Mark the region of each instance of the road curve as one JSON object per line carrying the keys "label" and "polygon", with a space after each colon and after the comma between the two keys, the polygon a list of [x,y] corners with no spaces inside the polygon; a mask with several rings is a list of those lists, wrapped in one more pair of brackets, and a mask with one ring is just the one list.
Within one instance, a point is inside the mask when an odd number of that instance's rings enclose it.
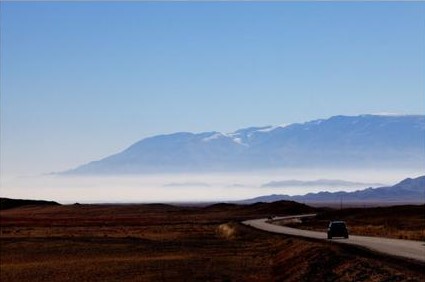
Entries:
{"label": "road curve", "polygon": [[[378,252],[400,257],[412,259],[425,262],[425,242],[419,241],[395,239],[350,235],[349,239],[332,239],[332,242],[338,243],[355,245],[367,248]],[[317,239],[328,240],[326,232],[321,232],[297,229],[268,223],[268,219],[262,218],[263,219],[248,220],[241,223],[259,229],[270,232]],[[273,218],[274,221],[279,220],[315,216],[312,214],[308,215],[302,215]]]}

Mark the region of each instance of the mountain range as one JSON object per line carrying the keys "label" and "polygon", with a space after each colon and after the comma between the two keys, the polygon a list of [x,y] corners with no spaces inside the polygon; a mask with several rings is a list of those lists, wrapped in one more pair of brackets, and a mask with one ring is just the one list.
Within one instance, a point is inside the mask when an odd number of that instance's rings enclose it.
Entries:
{"label": "mountain range", "polygon": [[404,168],[423,168],[425,163],[425,115],[401,115],[397,116],[381,115],[361,115],[359,116],[339,116],[283,126],[250,127],[230,133],[212,132],[196,133],[182,132],[150,137],[137,142],[121,152],[61,173],[68,175],[110,175],[176,172],[200,172],[247,171],[259,169],[292,168],[375,168],[379,167]]}
{"label": "mountain range", "polygon": [[289,200],[308,204],[315,203],[338,203],[341,201],[353,203],[365,203],[369,202],[378,203],[392,203],[425,203],[425,176],[421,176],[416,178],[408,178],[400,182],[393,186],[380,187],[376,188],[369,188],[352,192],[338,191],[340,192],[328,192],[310,193],[303,195],[292,196],[286,195],[268,195],[240,201],[237,203],[249,204],[259,202],[272,202],[284,200]]}

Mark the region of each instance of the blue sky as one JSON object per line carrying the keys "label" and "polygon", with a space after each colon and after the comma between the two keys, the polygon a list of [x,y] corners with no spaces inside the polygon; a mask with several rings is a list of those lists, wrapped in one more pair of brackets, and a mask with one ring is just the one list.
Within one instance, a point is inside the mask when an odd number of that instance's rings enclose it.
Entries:
{"label": "blue sky", "polygon": [[334,2],[204,3],[182,2],[155,3],[139,2],[21,3],[1,2],[1,173],[29,174],[63,170],[117,152],[142,138],[157,134],[181,131],[230,131],[249,126],[300,122],[341,114],[352,115],[366,113],[388,112],[423,114],[425,105],[425,3],[364,2],[358,3]]}

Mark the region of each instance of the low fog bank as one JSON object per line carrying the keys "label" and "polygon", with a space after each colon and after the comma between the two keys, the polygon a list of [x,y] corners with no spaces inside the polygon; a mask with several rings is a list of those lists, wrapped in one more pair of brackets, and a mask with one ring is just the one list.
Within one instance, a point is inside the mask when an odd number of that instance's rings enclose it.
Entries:
{"label": "low fog bank", "polygon": [[[9,198],[53,200],[64,204],[75,203],[125,203],[168,202],[203,202],[239,200],[272,194],[302,195],[310,192],[331,191],[352,191],[370,187],[365,183],[382,183],[383,186],[395,184],[408,177],[417,177],[424,174],[421,170],[392,170],[388,169],[376,170],[330,170],[310,169],[308,170],[284,170],[262,171],[248,173],[194,174],[165,174],[118,177],[113,176],[101,177],[24,176],[2,176],[0,196]],[[324,179],[351,182],[353,185],[308,185],[308,183]],[[285,187],[269,187],[265,184],[272,182],[285,182],[289,183],[294,180],[303,182],[307,185],[285,185]]]}

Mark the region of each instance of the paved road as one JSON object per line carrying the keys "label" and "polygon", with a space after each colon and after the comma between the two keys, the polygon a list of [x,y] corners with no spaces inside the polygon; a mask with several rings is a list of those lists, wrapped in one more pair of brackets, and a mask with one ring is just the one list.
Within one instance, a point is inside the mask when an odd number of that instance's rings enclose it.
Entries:
{"label": "paved road", "polygon": [[[365,247],[372,250],[391,255],[401,257],[417,260],[425,263],[425,242],[419,241],[395,239],[391,239],[378,237],[371,237],[350,235],[349,239],[332,239],[332,242],[355,245]],[[267,223],[267,219],[256,219],[254,220],[249,220],[242,222],[242,223],[265,231],[290,235],[319,239],[328,240],[325,232],[310,231],[293,228]],[[314,214],[303,215],[273,218],[274,221],[286,219],[308,217],[314,216]]]}

